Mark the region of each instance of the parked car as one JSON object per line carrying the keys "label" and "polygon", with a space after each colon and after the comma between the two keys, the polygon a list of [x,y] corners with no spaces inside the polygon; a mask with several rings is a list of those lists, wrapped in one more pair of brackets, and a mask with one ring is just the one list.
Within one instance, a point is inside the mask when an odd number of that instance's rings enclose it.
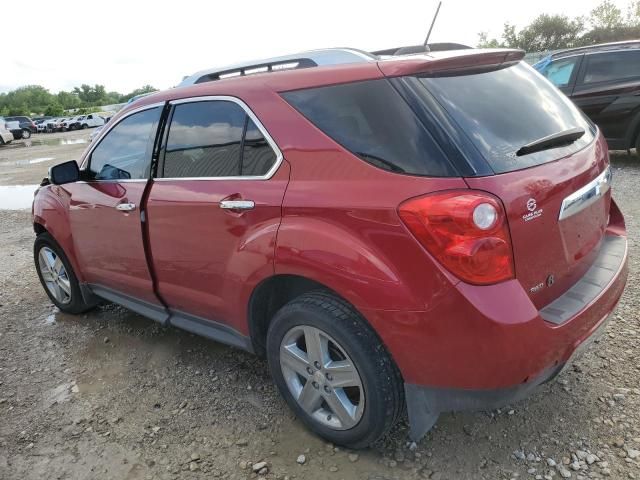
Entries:
{"label": "parked car", "polygon": [[579,106],[602,131],[611,149],[627,149],[636,148],[640,156],[640,41],[630,41],[604,44],[561,51],[543,59],[533,66],[553,83]]}
{"label": "parked car", "polygon": [[79,128],[83,129],[96,127],[105,125],[105,119],[100,116],[94,113],[95,114],[90,114],[85,116],[79,123]]}
{"label": "parked car", "polygon": [[25,129],[21,128],[19,121],[15,120],[11,120],[5,119],[4,124],[6,129],[10,131],[14,139],[18,140],[23,138],[28,139],[31,134],[29,129]]}
{"label": "parked car", "polygon": [[61,124],[61,131],[80,129],[85,118],[85,114],[80,116],[72,117],[64,120]]}
{"label": "parked car", "polygon": [[49,133],[55,132],[58,125],[58,123],[65,119],[57,118],[52,118],[45,121],[45,130],[48,134]]}
{"label": "parked car", "polygon": [[0,117],[0,145],[10,144],[14,139],[13,135],[8,127],[5,117]]}
{"label": "parked car", "polygon": [[[29,138],[31,133],[37,133],[37,127],[34,121],[30,118],[26,116],[9,116],[11,117],[6,117],[7,121],[18,121],[20,128],[26,131],[22,135],[23,138]],[[28,129],[28,133],[26,132]]]}
{"label": "parked car", "polygon": [[517,401],[557,375],[603,328],[623,292],[627,276],[627,242],[624,218],[612,196],[608,151],[602,133],[562,94],[524,62],[521,50],[469,50],[318,66],[312,55],[304,67],[275,72],[268,59],[266,72],[155,93],[121,109],[79,160],[54,166],[33,200],[35,266],[45,291],[60,311],[79,314],[105,298],[153,319],[265,356],[275,383],[295,414],[312,430],[333,443],[354,448],[368,446],[391,428],[407,405],[412,439],[419,439],[445,411],[496,407]]}
{"label": "parked car", "polygon": [[36,124],[38,134],[39,133],[43,133],[46,131],[47,127],[47,122],[50,120],[48,119],[40,119],[35,122]]}

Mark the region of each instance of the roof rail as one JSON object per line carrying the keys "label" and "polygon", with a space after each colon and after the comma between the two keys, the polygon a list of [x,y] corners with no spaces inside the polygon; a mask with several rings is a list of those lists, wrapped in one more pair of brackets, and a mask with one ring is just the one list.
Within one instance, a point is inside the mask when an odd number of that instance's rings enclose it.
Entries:
{"label": "roof rail", "polygon": [[223,79],[233,77],[284,70],[307,68],[326,65],[333,65],[351,63],[360,63],[372,61],[376,61],[379,57],[367,52],[350,48],[332,48],[315,50],[265,59],[246,62],[201,71],[186,77],[180,82],[179,87]]}
{"label": "roof rail", "polygon": [[640,47],[640,40],[636,39],[634,40],[629,40],[589,45],[560,50],[550,53],[550,57],[561,57],[582,52],[588,53],[591,52],[602,52],[616,50],[634,49]]}

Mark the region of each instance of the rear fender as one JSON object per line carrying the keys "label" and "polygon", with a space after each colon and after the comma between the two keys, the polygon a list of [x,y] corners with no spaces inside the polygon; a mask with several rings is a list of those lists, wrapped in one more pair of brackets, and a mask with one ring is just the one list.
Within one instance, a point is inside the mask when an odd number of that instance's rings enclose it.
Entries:
{"label": "rear fender", "polygon": [[[438,292],[450,287],[450,283],[437,271],[429,272],[432,268],[426,261],[423,267],[424,282],[415,280],[415,267],[412,272],[406,262],[418,263],[424,255],[417,246],[416,242],[405,234],[403,227],[387,225],[381,237],[377,237],[373,224],[364,236],[328,219],[293,215],[284,217],[278,233],[275,264],[275,273],[301,276],[322,284],[333,290],[359,309],[384,309],[425,310],[426,291],[432,299]],[[405,261],[398,259],[401,255]],[[361,238],[367,239],[366,244]]]}

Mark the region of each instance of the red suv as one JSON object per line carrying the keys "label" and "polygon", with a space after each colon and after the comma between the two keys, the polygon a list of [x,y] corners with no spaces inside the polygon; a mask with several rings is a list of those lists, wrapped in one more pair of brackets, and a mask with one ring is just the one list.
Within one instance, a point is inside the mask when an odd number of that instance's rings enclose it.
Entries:
{"label": "red suv", "polygon": [[50,300],[62,311],[79,314],[105,298],[166,325],[171,325],[265,356],[275,382],[290,407],[311,429],[332,442],[355,448],[367,446],[386,432],[408,408],[412,439],[419,439],[444,411],[493,407],[518,400],[556,375],[605,322],[623,293],[627,275],[627,241],[623,216],[611,196],[608,148],[598,129],[558,90],[522,61],[523,52],[510,50],[468,50],[386,58],[362,55],[358,61],[336,65],[316,65],[312,58],[280,68],[263,63],[255,76],[246,71],[150,95],[130,104],[111,120],[78,161],[54,166],[34,198],[35,265]]}

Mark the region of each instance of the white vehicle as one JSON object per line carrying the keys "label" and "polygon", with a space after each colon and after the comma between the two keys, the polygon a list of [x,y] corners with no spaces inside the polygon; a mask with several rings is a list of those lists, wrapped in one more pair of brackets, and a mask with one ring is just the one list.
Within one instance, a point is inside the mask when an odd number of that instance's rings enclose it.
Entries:
{"label": "white vehicle", "polygon": [[6,122],[4,118],[0,116],[0,145],[9,144],[14,140],[14,136],[10,130],[12,127],[11,123],[20,123],[18,122]]}
{"label": "white vehicle", "polygon": [[83,129],[96,127],[102,126],[106,123],[103,118],[96,114],[89,114],[84,117],[80,122],[79,128]]}
{"label": "white vehicle", "polygon": [[93,141],[96,136],[98,136],[104,127],[102,126],[98,126],[90,135],[90,140]]}

